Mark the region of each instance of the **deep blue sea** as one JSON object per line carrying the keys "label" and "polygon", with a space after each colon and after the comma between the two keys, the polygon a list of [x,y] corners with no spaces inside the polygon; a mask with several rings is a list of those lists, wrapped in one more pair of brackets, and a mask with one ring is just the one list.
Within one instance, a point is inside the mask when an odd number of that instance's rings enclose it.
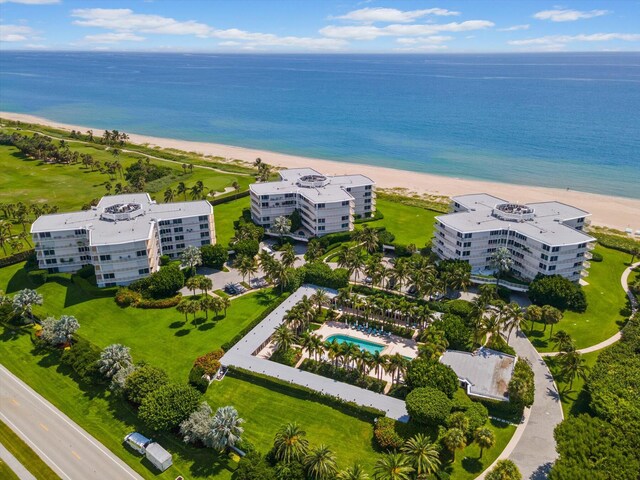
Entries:
{"label": "deep blue sea", "polygon": [[432,55],[237,55],[121,53],[45,53],[1,52],[0,57],[0,109],[37,115],[63,122],[173,138],[215,142],[336,160],[394,167],[419,172],[523,184],[557,187],[640,198],[640,53]]}

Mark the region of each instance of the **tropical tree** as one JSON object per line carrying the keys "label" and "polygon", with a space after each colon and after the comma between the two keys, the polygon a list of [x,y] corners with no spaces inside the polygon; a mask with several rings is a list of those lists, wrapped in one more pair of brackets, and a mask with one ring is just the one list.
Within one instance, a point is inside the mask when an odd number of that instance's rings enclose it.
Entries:
{"label": "tropical tree", "polygon": [[366,473],[361,465],[356,463],[352,466],[345,469],[338,473],[337,480],[369,480],[370,476]]}
{"label": "tropical tree", "polygon": [[525,319],[525,313],[518,303],[512,302],[506,306],[503,312],[502,324],[508,334],[507,342],[509,342],[511,333],[515,330],[516,332],[521,329],[521,325]]}
{"label": "tropical tree", "polygon": [[530,331],[531,333],[534,328],[535,322],[541,322],[543,317],[542,307],[532,304],[527,307],[525,314],[526,319],[531,322]]}
{"label": "tropical tree", "polygon": [[180,257],[182,265],[190,269],[192,276],[195,272],[195,268],[202,264],[202,256],[199,248],[191,245],[190,245],[185,248]]}
{"label": "tropical tree", "polygon": [[197,410],[190,414],[190,416],[180,424],[179,430],[184,442],[187,443],[196,443],[200,442],[205,443],[207,438],[211,431],[212,425],[212,410],[207,402],[202,402]]}
{"label": "tropical tree", "polygon": [[130,352],[130,348],[119,344],[111,344],[103,349],[100,355],[98,362],[99,371],[109,378],[113,377],[120,369],[130,366],[132,363],[132,358]]}
{"label": "tropical tree", "polygon": [[199,280],[197,275],[191,277],[186,281],[185,286],[190,290],[191,290],[193,295],[195,295],[195,291],[199,288]]}
{"label": "tropical tree", "polygon": [[74,333],[81,327],[74,316],[62,315],[58,321],[52,317],[47,318],[43,323],[42,336],[44,339],[53,345],[70,344]]}
{"label": "tropical tree", "polygon": [[308,476],[312,479],[317,480],[326,480],[333,479],[337,473],[337,466],[335,454],[327,446],[322,444],[317,447],[310,449],[308,453],[303,460],[303,464],[307,471]]}
{"label": "tropical tree", "polygon": [[14,296],[12,302],[14,311],[23,318],[27,317],[31,320],[33,320],[32,310],[34,305],[43,305],[43,296],[36,291],[29,289],[24,289],[17,292]]}
{"label": "tropical tree", "polygon": [[499,460],[494,468],[485,476],[485,480],[522,480],[522,476],[518,468],[513,461],[506,459],[504,460]]}
{"label": "tropical tree", "polygon": [[412,460],[413,466],[418,476],[434,474],[440,466],[439,452],[436,444],[430,441],[430,438],[421,433],[419,433],[407,440],[400,450]]}
{"label": "tropical tree", "polygon": [[296,253],[294,248],[292,244],[286,243],[280,250],[281,255],[280,256],[280,260],[285,268],[292,268],[297,260]]}
{"label": "tropical tree", "polygon": [[327,292],[325,289],[319,288],[311,297],[310,299],[316,306],[318,312],[320,312],[322,307],[329,303],[329,297]]}
{"label": "tropical tree", "polygon": [[324,253],[324,249],[321,243],[317,239],[313,239],[308,242],[306,253],[305,251],[304,257],[307,262],[313,262],[319,259]]}
{"label": "tropical tree", "polygon": [[464,432],[458,428],[449,428],[446,432],[443,438],[443,442],[447,449],[452,453],[453,457],[453,462],[455,462],[455,455],[457,450],[463,450],[466,446],[466,440]]}
{"label": "tropical tree", "polygon": [[227,297],[221,297],[221,300],[220,305],[224,312],[224,315],[226,318],[227,310],[231,305],[231,300]]}
{"label": "tropical tree", "polygon": [[164,202],[167,203],[173,202],[173,201],[175,197],[175,191],[171,188],[170,187],[166,189],[164,193]]}
{"label": "tropical tree", "polygon": [[481,427],[476,430],[474,434],[474,438],[476,442],[480,448],[480,458],[482,458],[484,448],[488,449],[494,446],[495,442],[495,436],[492,430],[485,427]]}
{"label": "tropical tree", "polygon": [[390,453],[382,456],[378,459],[374,467],[374,478],[378,480],[410,480],[412,477],[412,473],[415,471],[410,458],[404,454],[398,453]]}
{"label": "tropical tree", "polygon": [[500,280],[502,276],[506,273],[510,271],[513,264],[513,260],[510,251],[505,247],[500,247],[491,255],[491,259],[490,263],[497,271],[497,285],[499,285]]}
{"label": "tropical tree", "polygon": [[292,346],[295,341],[295,336],[293,332],[285,325],[281,325],[275,329],[272,339],[276,345],[276,351],[287,351]]}
{"label": "tropical tree", "polygon": [[551,338],[553,331],[553,326],[561,321],[563,314],[560,310],[552,306],[548,305],[544,305],[542,308],[542,320],[544,324],[544,328],[543,331],[546,330],[546,326],[551,324],[550,334],[549,338]]}
{"label": "tropical tree", "polygon": [[287,217],[283,216],[279,216],[275,218],[275,219],[271,229],[274,233],[278,234],[280,238],[280,242],[282,242],[283,237],[291,232],[291,220]]}
{"label": "tropical tree", "polygon": [[179,182],[176,188],[176,194],[178,195],[182,195],[184,196],[184,200],[186,200],[187,188],[184,182]]}
{"label": "tropical tree", "polygon": [[357,230],[353,233],[353,239],[362,245],[368,253],[372,254],[377,251],[380,243],[379,240],[378,231],[369,227],[368,225],[364,224],[362,228]]}
{"label": "tropical tree", "polygon": [[277,460],[289,463],[293,461],[302,461],[308,452],[308,441],[305,437],[306,433],[296,422],[284,424],[276,433],[274,441],[274,455]]}
{"label": "tropical tree", "polygon": [[570,390],[576,377],[586,380],[590,370],[586,363],[586,361],[578,351],[572,350],[574,351],[563,352],[559,353],[556,358],[560,366],[560,374],[562,378],[569,381],[569,388]]}
{"label": "tropical tree", "polygon": [[409,361],[404,357],[398,353],[397,353],[389,357],[387,368],[387,372],[391,375],[392,379],[392,384],[400,382],[400,377],[404,375],[406,371]]}
{"label": "tropical tree", "polygon": [[244,282],[247,275],[250,282],[251,274],[257,273],[258,269],[258,262],[255,258],[248,255],[238,255],[233,265],[240,272],[242,276]]}
{"label": "tropical tree", "polygon": [[225,450],[233,446],[240,441],[244,429],[241,425],[244,421],[238,414],[237,410],[231,406],[219,407],[214,416],[211,423],[211,429],[207,438],[207,444],[212,447],[219,450]]}
{"label": "tropical tree", "polygon": [[556,349],[560,352],[567,352],[575,350],[575,344],[570,334],[563,330],[559,330],[552,338],[552,341]]}

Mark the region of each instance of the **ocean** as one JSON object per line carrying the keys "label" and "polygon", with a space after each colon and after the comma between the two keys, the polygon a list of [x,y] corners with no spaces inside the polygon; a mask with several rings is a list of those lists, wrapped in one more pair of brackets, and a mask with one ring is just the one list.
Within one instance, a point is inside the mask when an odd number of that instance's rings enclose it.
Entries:
{"label": "ocean", "polygon": [[0,52],[0,110],[36,115],[63,122],[178,139],[215,142],[333,160],[383,166],[456,177],[572,189],[640,199],[640,53],[456,54],[422,55],[251,55],[55,52],[5,52]]}

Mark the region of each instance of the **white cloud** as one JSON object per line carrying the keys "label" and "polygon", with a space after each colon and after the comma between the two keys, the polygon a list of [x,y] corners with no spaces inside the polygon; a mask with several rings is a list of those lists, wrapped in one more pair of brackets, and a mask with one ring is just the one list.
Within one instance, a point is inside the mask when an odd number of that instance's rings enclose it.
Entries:
{"label": "white cloud", "polygon": [[373,23],[377,22],[390,23],[409,23],[413,22],[417,19],[428,15],[443,16],[455,16],[461,13],[440,8],[434,8],[408,11],[404,11],[392,8],[362,8],[364,9],[355,10],[334,18],[364,23]]}
{"label": "white cloud", "polygon": [[4,24],[0,24],[0,41],[5,42],[21,42],[29,40],[34,31],[29,27],[21,25]]}
{"label": "white cloud", "polygon": [[397,43],[405,45],[417,45],[421,44],[425,45],[429,44],[434,45],[440,44],[454,39],[454,37],[448,36],[430,36],[426,37],[401,37],[395,40]]}
{"label": "white cloud", "polygon": [[582,11],[567,9],[556,9],[552,10],[548,10],[537,12],[532,17],[541,20],[550,20],[554,22],[561,22],[574,21],[582,19],[588,19],[608,14],[610,12],[606,10],[600,10]]}
{"label": "white cloud", "polygon": [[394,49],[399,52],[412,53],[412,52],[419,53],[445,51],[449,48],[445,45],[438,45],[427,44],[423,45],[407,46]]}
{"label": "white cloud", "polygon": [[[240,42],[242,46],[255,48],[266,47],[283,47],[319,50],[337,50],[346,45],[345,41],[340,39],[287,36],[278,36],[273,34],[256,32],[250,32],[238,29],[217,29],[209,25],[194,21],[179,21],[172,18],[149,14],[138,14],[130,9],[108,9],[95,8],[91,9],[74,9],[71,14],[75,19],[74,24],[82,26],[107,29],[114,32],[103,38],[112,39],[108,42],[119,41],[117,35],[122,35],[122,40],[143,40],[138,34],[191,35],[201,38],[212,38]],[[128,34],[138,38],[125,38],[123,34]],[[101,37],[100,34],[88,37]],[[231,46],[228,43],[222,46]]]}
{"label": "white cloud", "polygon": [[503,28],[498,29],[498,31],[512,31],[527,30],[531,27],[530,26],[529,24],[523,24],[519,25],[514,25],[509,27]]}
{"label": "white cloud", "polygon": [[339,26],[331,25],[323,28],[319,31],[324,36],[332,38],[363,40],[371,40],[383,36],[427,36],[443,32],[458,32],[484,29],[494,26],[493,22],[482,20],[470,20],[463,22],[453,22],[446,24],[416,24],[412,25],[400,24],[394,24],[383,27],[378,27],[370,25],[352,26]]}
{"label": "white cloud", "polygon": [[615,40],[630,41],[640,41],[640,34],[608,33],[596,33],[592,34],[564,35],[554,35],[518,40],[509,41],[508,44],[518,46],[563,46],[568,43],[577,42],[599,42]]}
{"label": "white cloud", "polygon": [[0,4],[5,3],[12,3],[30,5],[36,5],[55,4],[60,3],[60,0],[0,0]]}
{"label": "white cloud", "polygon": [[145,40],[145,37],[140,36],[127,32],[111,32],[109,33],[92,35],[88,35],[84,37],[84,41],[89,43],[104,44],[109,44],[118,43],[124,41],[141,41]]}

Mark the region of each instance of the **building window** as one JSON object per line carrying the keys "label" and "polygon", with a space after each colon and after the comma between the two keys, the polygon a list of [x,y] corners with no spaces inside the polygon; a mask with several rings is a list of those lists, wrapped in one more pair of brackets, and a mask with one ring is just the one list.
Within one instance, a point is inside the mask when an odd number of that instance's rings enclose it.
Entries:
{"label": "building window", "polygon": [[325,226],[319,226],[317,227],[318,231],[323,231],[325,230]]}
{"label": "building window", "polygon": [[49,232],[43,232],[39,234],[40,239],[41,238],[51,238],[51,233]]}
{"label": "building window", "polygon": [[163,237],[162,239],[161,237],[161,242],[164,243],[172,242],[173,241],[173,237]]}
{"label": "building window", "polygon": [[183,231],[183,227],[175,227],[174,229],[174,233],[184,232]]}
{"label": "building window", "polygon": [[109,283],[105,283],[105,287],[115,287],[116,285],[116,283],[114,282],[107,282]]}
{"label": "building window", "polygon": [[472,233],[466,233],[464,236],[465,239],[472,238]]}
{"label": "building window", "polygon": [[581,252],[576,255],[577,258],[584,257],[584,252]]}
{"label": "building window", "polygon": [[551,262],[554,262],[558,260],[558,256],[551,256],[550,259]]}
{"label": "building window", "polygon": [[550,251],[555,252],[559,252],[560,248],[561,247],[552,247],[552,250]]}
{"label": "building window", "polygon": [[582,262],[576,262],[575,264],[574,262],[574,267],[578,267],[582,265]]}
{"label": "building window", "polygon": [[83,246],[85,247],[79,247],[78,250],[79,253],[89,252],[90,251],[89,247]]}
{"label": "building window", "polygon": [[318,209],[325,208],[325,204],[323,203],[319,203],[321,204],[317,204],[317,207]]}
{"label": "building window", "polygon": [[43,252],[44,256],[51,256],[55,255],[55,250],[51,249],[47,250],[44,250]]}
{"label": "building window", "polygon": [[542,247],[543,250],[546,251],[550,251],[550,246],[549,246],[545,244],[543,244]]}
{"label": "building window", "polygon": [[207,224],[200,224],[200,229],[203,230],[207,230],[209,227],[209,225]]}
{"label": "building window", "polygon": [[462,257],[463,255],[463,257],[470,256],[470,251],[463,251]]}
{"label": "building window", "polygon": [[543,270],[546,270],[547,269],[546,265],[540,262],[539,264],[539,268]]}
{"label": "building window", "polygon": [[75,231],[75,235],[84,235],[86,234],[86,230],[84,229],[76,229]]}
{"label": "building window", "polygon": [[141,275],[150,273],[149,272],[149,268],[141,268],[143,269],[139,269],[138,272]]}
{"label": "building window", "polygon": [[139,257],[146,256],[147,254],[146,250],[140,250],[136,252],[137,257]]}
{"label": "building window", "polygon": [[89,261],[91,260],[91,256],[87,255],[83,255],[85,256],[81,256],[80,259],[82,261]]}
{"label": "building window", "polygon": [[471,247],[471,242],[464,242],[463,247]]}
{"label": "building window", "polygon": [[365,205],[364,208],[365,211],[367,211],[371,210],[371,206],[369,205]]}
{"label": "building window", "polygon": [[556,270],[556,266],[555,265],[551,265],[548,270],[551,271],[552,271]]}
{"label": "building window", "polygon": [[262,217],[262,221],[265,222],[266,222],[270,221],[270,217],[268,216],[266,217]]}
{"label": "building window", "polygon": [[341,220],[344,221],[345,221],[349,220],[349,216],[348,215],[346,216],[342,216]]}
{"label": "building window", "polygon": [[371,203],[371,199],[369,198],[368,198],[364,200],[364,204],[369,204]]}
{"label": "building window", "polygon": [[176,249],[181,249],[185,248],[185,244],[183,243],[179,244],[177,244],[176,247]]}
{"label": "building window", "polygon": [[115,278],[115,274],[113,273],[106,273],[104,274],[103,275],[103,279],[113,279]]}
{"label": "building window", "polygon": [[100,255],[100,261],[110,261],[111,259],[111,255]]}
{"label": "building window", "polygon": [[371,190],[372,188],[372,186],[370,185],[366,185],[365,188],[365,190]]}
{"label": "building window", "polygon": [[171,233],[171,229],[161,229],[160,231],[160,235],[168,234]]}
{"label": "building window", "polygon": [[210,240],[206,239],[208,240],[201,240],[201,244],[202,246],[206,245],[210,245]]}
{"label": "building window", "polygon": [[317,221],[317,223],[322,224],[326,223],[326,219],[324,218],[318,218]]}
{"label": "building window", "polygon": [[173,219],[172,222],[174,224],[182,224],[182,219]]}
{"label": "building window", "polygon": [[579,224],[584,222],[585,219],[583,218],[578,218],[577,220],[577,224],[578,222]]}
{"label": "building window", "polygon": [[200,234],[201,238],[204,238],[209,236],[209,232],[201,232]]}
{"label": "building window", "polygon": [[364,197],[371,197],[372,193],[370,192],[365,192],[364,195]]}
{"label": "building window", "polygon": [[204,216],[199,216],[198,219],[200,221],[206,221],[208,220],[208,216],[206,215],[202,215]]}
{"label": "building window", "polygon": [[262,202],[261,205],[261,207],[266,208],[270,207],[269,206],[269,203],[267,202]]}
{"label": "building window", "polygon": [[164,220],[159,222],[159,225],[162,226],[170,224],[170,221],[166,220]]}
{"label": "building window", "polygon": [[541,258],[544,260],[548,260],[549,257],[547,257],[549,256],[543,253],[542,255],[541,253]]}
{"label": "building window", "polygon": [[172,245],[165,245],[167,246],[163,246],[163,250],[167,251],[168,250],[173,250],[174,248],[174,246]]}
{"label": "building window", "polygon": [[184,240],[184,235],[176,235],[175,237],[175,241],[179,241]]}
{"label": "building window", "polygon": [[349,228],[349,224],[347,223],[343,223],[341,226],[341,228]]}
{"label": "building window", "polygon": [[53,258],[55,259],[46,259],[45,261],[47,265],[56,264],[57,264],[57,259]]}
{"label": "building window", "polygon": [[342,206],[347,206],[349,205],[349,201],[343,201],[342,204]]}

